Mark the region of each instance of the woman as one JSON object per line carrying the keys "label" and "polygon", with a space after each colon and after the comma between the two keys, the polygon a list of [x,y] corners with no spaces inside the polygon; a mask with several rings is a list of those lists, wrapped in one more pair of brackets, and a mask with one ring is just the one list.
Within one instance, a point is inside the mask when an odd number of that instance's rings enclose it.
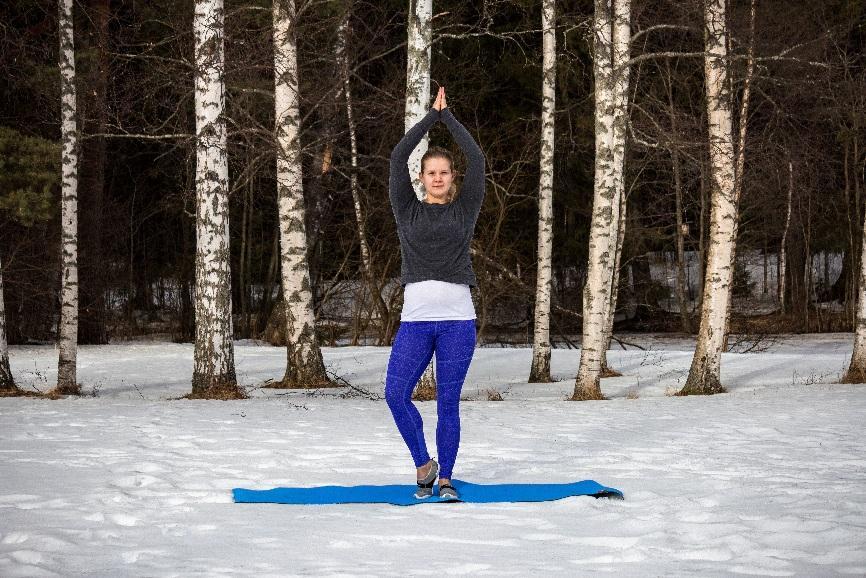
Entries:
{"label": "woman", "polygon": [[[477,285],[469,253],[469,247],[484,196],[484,156],[473,138],[447,107],[444,88],[440,88],[432,109],[395,146],[390,159],[389,197],[396,220],[402,255],[401,282],[404,288],[404,301],[399,328],[393,344],[386,377],[385,396],[397,426],[410,451],[417,470],[417,498],[430,497],[438,473],[440,497],[456,500],[460,497],[450,481],[460,438],[459,403],[460,393],[475,348],[475,313],[469,289]],[[444,149],[430,148],[422,158],[420,178],[426,193],[423,203],[418,202],[406,164],[411,153],[437,119],[444,123],[467,159],[467,170],[458,196],[453,182],[454,172],[451,155]],[[435,353],[436,357],[437,383],[437,414],[436,445],[441,465],[431,458],[426,447],[421,416],[411,400],[412,390]]]}

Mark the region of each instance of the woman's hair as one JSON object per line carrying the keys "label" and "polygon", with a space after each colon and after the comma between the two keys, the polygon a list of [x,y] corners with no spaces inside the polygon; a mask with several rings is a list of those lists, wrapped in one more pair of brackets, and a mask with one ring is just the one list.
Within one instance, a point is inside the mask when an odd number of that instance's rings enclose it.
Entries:
{"label": "woman's hair", "polygon": [[[449,163],[450,168],[454,173],[454,163],[452,154],[447,150],[443,148],[434,146],[429,148],[424,154],[421,159],[421,172],[423,173],[426,160],[433,158],[439,158],[446,159]],[[456,182],[452,180],[452,184],[448,192],[448,202],[452,202],[457,197],[457,187]]]}

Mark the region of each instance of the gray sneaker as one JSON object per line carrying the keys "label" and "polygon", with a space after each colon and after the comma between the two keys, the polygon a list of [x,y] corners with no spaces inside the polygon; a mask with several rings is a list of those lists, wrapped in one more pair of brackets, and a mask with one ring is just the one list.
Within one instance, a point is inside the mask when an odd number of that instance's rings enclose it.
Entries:
{"label": "gray sneaker", "polygon": [[446,483],[439,486],[439,497],[444,500],[449,501],[459,501],[459,496],[455,488],[451,485]]}
{"label": "gray sneaker", "polygon": [[418,487],[414,495],[418,499],[423,499],[431,497],[433,493],[432,489],[439,471],[439,465],[435,459],[431,459],[432,466],[428,474],[422,480],[418,480],[417,483]]}

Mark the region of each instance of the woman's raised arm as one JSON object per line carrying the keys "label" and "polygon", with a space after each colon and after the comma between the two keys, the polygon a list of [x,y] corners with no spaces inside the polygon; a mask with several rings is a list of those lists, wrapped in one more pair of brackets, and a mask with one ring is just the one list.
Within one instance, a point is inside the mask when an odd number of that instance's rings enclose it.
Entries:
{"label": "woman's raised arm", "polygon": [[409,130],[393,149],[390,157],[389,196],[393,211],[398,223],[407,216],[413,202],[417,201],[408,168],[407,163],[412,152],[432,125],[438,120],[440,112],[432,108],[424,117]]}
{"label": "woman's raised arm", "polygon": [[474,220],[480,212],[485,192],[485,159],[482,151],[467,129],[455,118],[449,108],[444,108],[441,112],[440,119],[447,127],[452,136],[458,144],[467,160],[467,169],[463,181],[460,194],[455,202],[463,208]]}

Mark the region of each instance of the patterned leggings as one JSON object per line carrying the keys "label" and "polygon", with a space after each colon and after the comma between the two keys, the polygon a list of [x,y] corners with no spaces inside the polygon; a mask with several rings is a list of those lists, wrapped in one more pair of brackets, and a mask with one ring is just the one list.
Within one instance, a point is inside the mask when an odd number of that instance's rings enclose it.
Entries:
{"label": "patterned leggings", "polygon": [[436,358],[437,412],[436,442],[440,465],[439,477],[450,479],[459,444],[460,434],[459,402],[462,386],[474,352],[476,336],[475,320],[447,320],[443,321],[401,321],[391,352],[386,376],[385,397],[399,431],[408,447],[417,468],[430,461],[424,437],[422,418],[411,400],[412,391],[435,353]]}

